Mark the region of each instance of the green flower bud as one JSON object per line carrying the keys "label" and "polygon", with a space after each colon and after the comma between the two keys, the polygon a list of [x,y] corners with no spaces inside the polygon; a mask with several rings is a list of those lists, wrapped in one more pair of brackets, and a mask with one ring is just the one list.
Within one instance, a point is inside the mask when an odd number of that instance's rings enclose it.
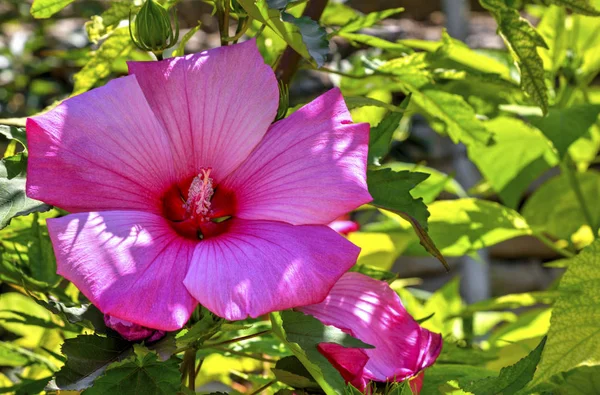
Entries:
{"label": "green flower bud", "polygon": [[146,0],[133,21],[130,14],[130,22],[129,29],[131,38],[136,46],[145,51],[160,53],[164,50],[176,44],[179,36],[179,27],[176,15],[172,15],[175,22],[175,29],[172,28],[171,19],[168,11],[161,5],[152,0]]}
{"label": "green flower bud", "polygon": [[283,119],[287,114],[289,107],[289,90],[288,86],[284,83],[278,79],[279,93],[279,105],[276,116],[275,121]]}

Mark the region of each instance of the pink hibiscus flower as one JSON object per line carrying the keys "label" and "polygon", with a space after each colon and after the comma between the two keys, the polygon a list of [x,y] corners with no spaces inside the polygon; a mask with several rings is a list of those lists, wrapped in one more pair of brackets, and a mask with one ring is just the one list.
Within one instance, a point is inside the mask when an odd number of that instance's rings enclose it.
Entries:
{"label": "pink hibiscus flower", "polygon": [[272,125],[278,106],[278,85],[272,70],[263,60],[253,41],[159,62],[130,62],[130,75],[110,82],[105,86],[67,100],[49,112],[26,120],[29,148],[27,195],[72,212],[65,217],[48,220],[48,227],[57,257],[58,273],[72,281],[104,314],[158,330],[176,330],[184,325],[198,302],[223,318],[235,320],[322,301],[337,279],[354,264],[360,250],[326,225],[335,218],[371,200],[366,184],[366,164],[369,130],[367,124],[353,124],[339,90],[333,89],[286,118]]}
{"label": "pink hibiscus flower", "polygon": [[315,317],[325,324],[334,326],[366,343],[376,347],[371,349],[361,349],[345,348],[336,344],[323,343],[319,345],[319,350],[340,372],[346,381],[363,391],[367,388],[369,381],[383,382],[411,380],[411,386],[416,393],[420,390],[422,383],[422,370],[433,364],[441,352],[442,344],[442,337],[423,328],[405,310],[399,297],[386,282],[375,280],[360,273],[350,272],[343,275],[331,290],[326,299],[317,304],[302,307],[298,310]]}

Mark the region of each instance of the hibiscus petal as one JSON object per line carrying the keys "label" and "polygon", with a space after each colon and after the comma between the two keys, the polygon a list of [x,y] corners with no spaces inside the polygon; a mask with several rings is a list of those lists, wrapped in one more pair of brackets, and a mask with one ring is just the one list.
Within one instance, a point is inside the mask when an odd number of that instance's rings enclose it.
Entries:
{"label": "hibiscus petal", "polygon": [[322,95],[287,118],[274,124],[259,145],[245,162],[223,182],[224,187],[235,192],[237,204],[237,215],[246,219],[260,219],[282,221],[294,224],[325,224],[371,200],[366,183],[366,173],[369,132],[369,124],[353,124],[339,89],[334,89]]}
{"label": "hibiscus petal", "polygon": [[57,258],[58,273],[74,283],[92,303],[104,313],[146,327],[167,331],[179,329],[186,323],[197,303],[182,285],[196,243],[180,237],[172,230],[166,220],[154,214],[132,211],[104,212],[74,214],[46,221]]}
{"label": "hibiscus petal", "polygon": [[329,361],[340,373],[345,380],[354,384],[357,388],[362,389],[367,383],[362,381],[363,370],[368,360],[368,356],[363,349],[355,348],[347,348],[335,343],[322,343],[317,346],[320,353],[324,355]]}
{"label": "hibiscus petal", "polygon": [[441,352],[442,340],[441,335],[433,333],[421,327],[405,310],[398,295],[385,282],[376,280],[364,275],[352,272],[344,275],[334,286],[325,300],[318,304],[298,308],[302,312],[312,315],[327,325],[334,325],[375,348],[364,350],[369,359],[364,368],[363,379],[368,380],[381,381],[394,380],[401,381],[416,374],[433,363]]}
{"label": "hibiscus petal", "polygon": [[227,231],[217,236],[209,237],[199,243],[195,251],[189,271],[184,281],[187,288],[198,301],[214,313],[229,320],[240,320],[249,316],[256,317],[274,311],[318,302],[322,300],[338,278],[355,263],[360,249],[326,226],[296,226],[277,222],[230,219]]}
{"label": "hibiscus petal", "polygon": [[129,76],[111,81],[105,86],[66,100],[55,108],[45,113],[27,120],[27,132],[29,155],[28,163],[27,192],[28,196],[62,208],[71,212],[98,210],[134,209],[159,213],[161,209],[160,196],[174,180],[173,160],[167,135],[152,112],[134,76]]}
{"label": "hibiscus petal", "polygon": [[173,58],[157,62],[129,62],[129,72],[136,75],[151,107],[169,134],[175,149],[178,169],[182,177],[197,175],[199,167],[212,167],[212,177],[216,180],[221,180],[242,162],[263,137],[276,114],[279,102],[277,81],[271,68],[264,61],[257,48],[255,39],[244,43],[218,48],[184,57]]}

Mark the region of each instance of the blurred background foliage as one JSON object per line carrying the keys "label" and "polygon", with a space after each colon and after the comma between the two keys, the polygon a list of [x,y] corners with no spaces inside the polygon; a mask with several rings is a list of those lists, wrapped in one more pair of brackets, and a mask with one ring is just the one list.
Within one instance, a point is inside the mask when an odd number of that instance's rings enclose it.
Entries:
{"label": "blurred background foliage", "polygon": [[[362,228],[347,237],[363,249],[356,269],[389,281],[415,319],[424,319],[423,326],[444,335],[446,342],[438,363],[427,371],[423,393],[518,393],[598,394],[600,389],[597,377],[600,358],[596,330],[600,307],[597,244],[600,211],[597,201],[600,191],[600,174],[598,170],[600,91],[596,82],[600,67],[600,2],[550,0],[545,2],[497,0],[466,1],[372,0],[329,1],[318,21],[325,29],[310,30],[309,22],[282,25],[293,37],[286,41],[277,27],[263,29],[260,19],[274,9],[254,9],[254,2],[239,0],[237,14],[254,16],[246,35],[261,33],[257,41],[266,61],[277,69],[288,43],[307,58],[298,62],[298,71],[289,82],[291,112],[334,85],[341,87],[355,122],[369,122],[372,127],[369,160],[375,174],[388,169],[396,178],[391,194],[404,197],[402,210],[391,195],[391,206],[380,202],[351,214]],[[0,270],[0,392],[38,393],[65,363],[60,344],[81,334],[102,333],[100,316],[71,283],[57,276],[44,219],[65,213],[15,195],[25,180],[26,144],[21,128],[25,117],[126,73],[126,60],[154,60],[154,55],[137,49],[130,40],[126,21],[140,3],[128,1],[62,1],[55,14],[28,1],[4,0],[0,5],[0,118],[3,153],[2,228],[12,219],[12,223],[0,232],[1,265]],[[207,350],[197,383],[199,388],[249,393],[272,380],[264,357],[277,358],[289,354],[276,339],[266,336],[218,350]],[[164,53],[167,57],[219,46],[222,38],[210,2],[181,0],[165,3],[175,8],[181,30],[180,43]],[[406,214],[426,230],[436,248],[424,248]],[[299,19],[307,2],[299,1],[287,5],[289,14]],[[431,254],[442,254],[451,269],[449,274]],[[377,176],[369,173],[370,187],[378,191]],[[268,390],[274,392],[286,386],[281,381]],[[171,337],[153,351],[170,346]],[[69,388],[57,380],[52,388]],[[243,337],[246,328],[234,330]],[[326,36],[330,47],[321,45]],[[234,36],[234,19],[229,33]]]}

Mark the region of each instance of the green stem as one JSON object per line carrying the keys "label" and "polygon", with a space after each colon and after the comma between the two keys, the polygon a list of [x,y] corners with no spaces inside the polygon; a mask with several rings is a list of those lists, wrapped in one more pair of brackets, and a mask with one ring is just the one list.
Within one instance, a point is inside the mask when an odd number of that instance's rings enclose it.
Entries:
{"label": "green stem", "polygon": [[571,258],[575,256],[575,254],[569,251],[556,246],[554,242],[539,232],[534,232],[533,235],[535,237],[539,240],[549,248],[551,249],[555,252],[567,258]]}
{"label": "green stem", "polygon": [[273,332],[271,331],[273,330],[270,329],[266,330],[249,335],[244,336],[220,342],[209,344],[205,344],[199,348],[205,349],[203,348],[212,348],[216,346],[221,346],[238,342],[256,337],[257,337]]}
{"label": "green stem", "polygon": [[195,371],[196,349],[194,348],[190,348],[185,351],[181,368],[182,374],[183,372],[182,378],[184,385],[187,377],[188,387],[191,391],[195,391]]}
{"label": "green stem", "polygon": [[597,238],[597,227],[585,200],[579,181],[577,178],[575,171],[572,167],[573,162],[568,152],[565,156],[565,160],[561,162],[560,167],[563,174],[567,177],[571,187],[573,190],[579,203],[580,208],[585,219],[592,231],[595,239]]}
{"label": "green stem", "polygon": [[221,46],[227,46],[229,42],[228,40],[229,34],[229,13],[230,9],[229,5],[229,1],[227,0],[225,3],[224,9],[223,20],[223,28],[221,32]]}
{"label": "green stem", "polygon": [[271,363],[275,363],[278,361],[276,360],[259,356],[258,355],[245,353],[232,350],[224,347],[215,346],[213,347],[209,347],[217,350],[246,358],[254,359],[262,362]]}
{"label": "green stem", "polygon": [[278,381],[276,380],[272,380],[251,393],[249,394],[251,395],[255,395],[259,394],[266,389]]}
{"label": "green stem", "polygon": [[234,36],[225,38],[226,41],[236,43],[243,35],[246,32],[250,25],[251,18],[244,18],[238,25],[238,27]]}

